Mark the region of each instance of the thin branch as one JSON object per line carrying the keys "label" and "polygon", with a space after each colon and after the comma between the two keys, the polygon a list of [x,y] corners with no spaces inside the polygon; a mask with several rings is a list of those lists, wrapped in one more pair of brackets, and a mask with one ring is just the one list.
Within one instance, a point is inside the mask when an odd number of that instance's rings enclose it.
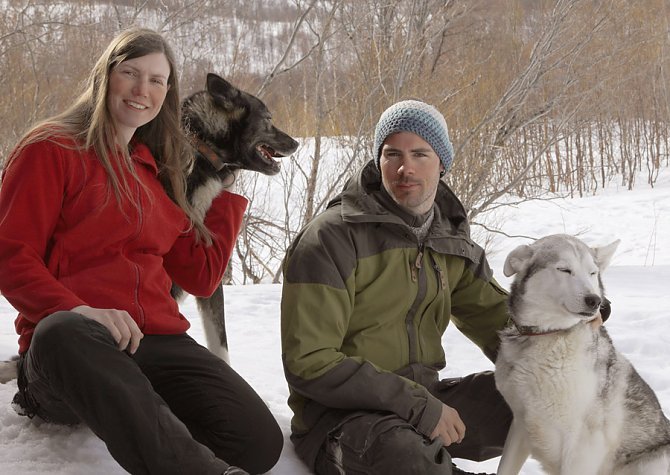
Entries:
{"label": "thin branch", "polygon": [[[305,11],[301,14],[294,25],[289,41],[279,61],[274,66],[271,72],[264,79],[262,84],[259,88],[256,95],[261,98],[266,88],[278,74],[278,70],[284,63],[288,57],[289,54],[292,50],[299,31],[303,23],[310,12],[316,4],[318,0],[312,0]],[[285,69],[281,72],[286,72],[304,60],[308,56],[306,55],[298,61],[290,68]]]}

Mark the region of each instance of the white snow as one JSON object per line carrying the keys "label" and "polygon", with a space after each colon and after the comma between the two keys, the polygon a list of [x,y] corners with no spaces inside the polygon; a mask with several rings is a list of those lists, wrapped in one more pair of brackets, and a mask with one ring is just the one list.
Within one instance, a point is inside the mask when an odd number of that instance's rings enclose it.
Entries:
{"label": "white snow", "polygon": [[[630,359],[643,377],[657,393],[666,415],[670,414],[670,290],[670,170],[664,170],[654,189],[639,183],[632,192],[612,186],[592,197],[528,202],[486,218],[501,224],[505,233],[535,237],[562,232],[577,234],[590,245],[604,245],[616,239],[623,240],[604,278],[607,294],[613,303],[613,315],[606,325],[618,349]],[[280,285],[266,285],[226,287],[227,318],[232,364],[261,395],[275,415],[286,436],[284,451],[280,460],[271,473],[275,475],[299,475],[309,473],[296,457],[288,438],[291,413],[286,404],[288,392],[281,365],[279,327]],[[86,428],[59,427],[16,415],[9,404],[17,387],[15,381],[0,386],[0,473],[16,475],[48,473],[53,474],[107,475],[125,473],[109,455],[104,444]],[[443,338],[449,364],[443,376],[461,375],[493,368],[477,348],[451,327]],[[16,353],[16,338],[13,327],[14,311],[4,299],[0,299],[0,360]],[[500,272],[505,255],[515,246],[528,240],[499,237],[493,239],[491,260],[496,276],[506,287],[509,283]],[[204,344],[204,337],[193,299],[187,299],[182,311],[192,322],[191,335]],[[468,470],[495,473],[498,459],[481,463],[456,460],[458,465]],[[538,464],[530,459],[521,472],[525,475],[541,474]]]}

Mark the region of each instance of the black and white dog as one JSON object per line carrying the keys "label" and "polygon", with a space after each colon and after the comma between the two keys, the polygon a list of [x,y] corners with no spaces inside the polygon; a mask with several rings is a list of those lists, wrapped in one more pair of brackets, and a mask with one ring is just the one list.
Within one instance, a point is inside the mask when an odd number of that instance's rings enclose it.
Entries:
{"label": "black and white dog", "polygon": [[[296,151],[299,143],[290,136],[273,125],[271,114],[265,104],[258,98],[235,87],[218,75],[209,73],[206,82],[206,89],[195,93],[185,99],[182,104],[182,114],[185,129],[188,133],[196,154],[195,164],[188,178],[188,198],[196,210],[196,219],[203,219],[213,200],[223,189],[232,186],[238,171],[247,170],[273,176],[280,172],[280,164],[276,159],[290,155]],[[224,360],[229,361],[224,308],[223,289],[222,285],[208,298],[195,298],[203,323],[208,349]],[[16,378],[16,359],[0,363],[0,384]],[[177,300],[184,296],[183,290],[173,285],[172,294]]]}
{"label": "black and white dog", "polygon": [[[185,127],[197,152],[195,166],[188,179],[188,198],[196,210],[199,219],[203,219],[213,200],[222,190],[234,182],[236,173],[240,170],[247,170],[275,176],[280,170],[280,163],[275,159],[290,155],[298,149],[298,142],[274,125],[269,110],[260,99],[235,87],[217,75],[210,73],[207,77],[206,90],[194,93],[183,101],[182,112]],[[225,327],[223,291],[221,285],[210,298],[196,298],[197,303],[203,323],[208,349],[224,360],[229,361],[227,339]],[[172,290],[173,297],[179,299],[184,292],[175,285]]]}

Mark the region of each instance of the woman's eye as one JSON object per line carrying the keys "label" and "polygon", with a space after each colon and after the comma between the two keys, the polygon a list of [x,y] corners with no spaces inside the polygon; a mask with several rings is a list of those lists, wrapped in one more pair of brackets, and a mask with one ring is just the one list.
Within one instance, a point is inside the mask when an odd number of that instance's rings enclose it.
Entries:
{"label": "woman's eye", "polygon": [[571,269],[567,268],[560,268],[556,269],[559,270],[561,272],[566,273],[571,275],[572,273]]}

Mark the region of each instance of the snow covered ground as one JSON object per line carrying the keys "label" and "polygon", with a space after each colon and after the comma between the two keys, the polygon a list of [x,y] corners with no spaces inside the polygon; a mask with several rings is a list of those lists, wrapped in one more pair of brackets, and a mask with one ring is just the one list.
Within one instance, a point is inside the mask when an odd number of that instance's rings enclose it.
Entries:
{"label": "snow covered ground", "polygon": [[[654,189],[640,184],[632,192],[612,186],[593,197],[528,202],[488,218],[500,224],[506,233],[536,237],[561,232],[576,234],[593,246],[606,244],[616,239],[622,240],[618,251],[603,278],[613,305],[613,314],[607,326],[618,349],[629,358],[658,395],[666,415],[670,415],[670,283],[670,170],[665,170]],[[275,475],[299,475],[308,473],[296,456],[288,439],[290,412],[286,404],[288,392],[280,362],[279,321],[280,285],[234,286],[225,288],[232,364],[264,398],[286,434],[286,443],[281,459],[271,473]],[[8,404],[16,389],[16,382],[0,385],[0,473],[16,475],[34,474],[103,475],[125,473],[113,460],[102,443],[86,428],[65,428],[17,416]],[[451,327],[444,338],[448,364],[443,376],[460,375],[493,368],[473,345]],[[14,311],[5,300],[0,298],[0,360],[13,355],[16,350],[16,338],[13,328]],[[492,243],[491,263],[497,277],[506,287],[509,283],[500,272],[505,255],[515,246],[528,240],[496,237]],[[202,329],[193,299],[188,299],[183,306],[183,312],[192,322],[191,336],[204,343]],[[456,460],[457,464],[468,470],[495,472],[498,459],[481,463]],[[525,475],[541,474],[538,464],[530,459],[521,471]]]}

